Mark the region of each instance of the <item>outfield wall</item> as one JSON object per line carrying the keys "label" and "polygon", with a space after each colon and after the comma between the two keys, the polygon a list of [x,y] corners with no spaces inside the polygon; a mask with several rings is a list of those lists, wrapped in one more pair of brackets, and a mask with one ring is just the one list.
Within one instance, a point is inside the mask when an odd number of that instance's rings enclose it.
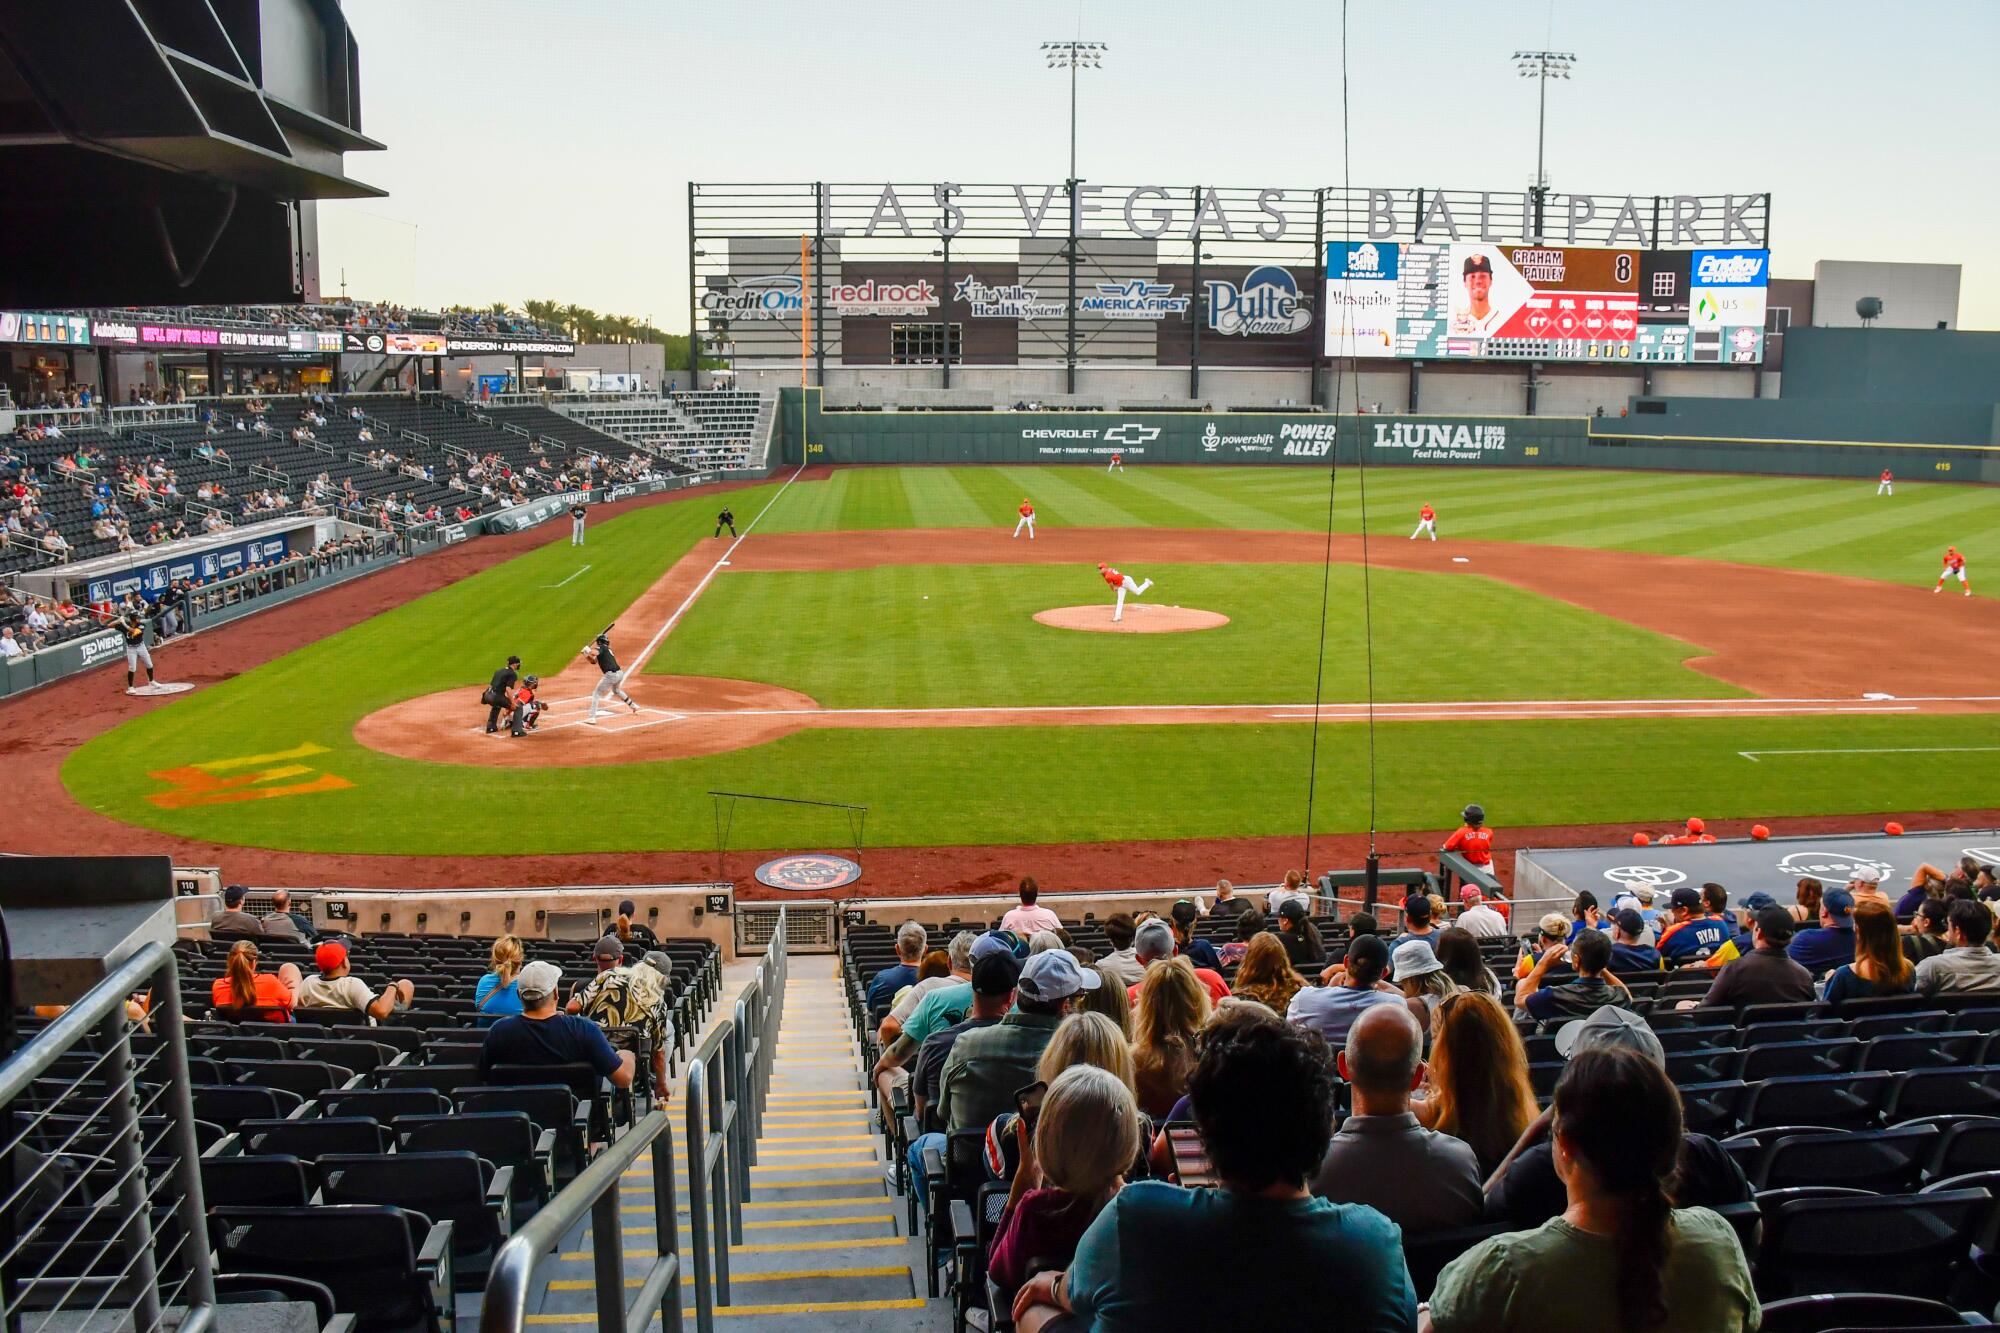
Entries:
{"label": "outfield wall", "polygon": [[1761,473],[1864,478],[1888,468],[1904,479],[2000,482],[2000,447],[1888,441],[1861,442],[1609,434],[1606,421],[1585,417],[1513,416],[1347,415],[1301,412],[918,412],[820,411],[819,390],[806,390],[803,424],[798,388],[782,393],[775,445],[787,464],[1105,464],[1114,452],[1137,464],[1347,464],[1487,467],[1555,466]]}

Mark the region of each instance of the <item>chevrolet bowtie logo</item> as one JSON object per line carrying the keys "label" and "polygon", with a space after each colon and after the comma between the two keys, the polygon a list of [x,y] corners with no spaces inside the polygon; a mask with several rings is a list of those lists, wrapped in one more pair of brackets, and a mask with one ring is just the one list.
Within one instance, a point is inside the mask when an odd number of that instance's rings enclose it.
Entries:
{"label": "chevrolet bowtie logo", "polygon": [[1140,423],[1127,422],[1106,430],[1102,438],[1107,442],[1125,445],[1137,445],[1147,443],[1157,438],[1161,433],[1161,428],[1148,427]]}

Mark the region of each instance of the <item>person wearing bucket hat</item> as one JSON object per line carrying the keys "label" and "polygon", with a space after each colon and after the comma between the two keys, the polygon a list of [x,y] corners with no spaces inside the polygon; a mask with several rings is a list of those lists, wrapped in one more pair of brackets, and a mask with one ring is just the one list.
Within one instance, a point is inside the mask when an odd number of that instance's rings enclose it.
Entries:
{"label": "person wearing bucket hat", "polygon": [[1035,1081],[1039,1056],[1082,991],[1097,989],[1103,981],[1095,969],[1083,969],[1067,951],[1058,949],[1031,956],[1022,967],[1016,984],[1016,1008],[995,1026],[963,1034],[955,1043],[940,1076],[937,1116],[949,1132],[982,1127],[1012,1106],[1015,1091]]}
{"label": "person wearing bucket hat", "polygon": [[1437,958],[1430,944],[1424,940],[1407,940],[1392,948],[1390,979],[1404,995],[1406,1006],[1426,1032],[1430,1033],[1432,1015],[1443,998],[1459,989]]}
{"label": "person wearing bucket hat", "polygon": [[[1553,1113],[1545,1110],[1526,1130],[1509,1155],[1486,1182],[1487,1214],[1520,1229],[1535,1228],[1562,1214],[1567,1206],[1567,1192],[1556,1170],[1549,1134]],[[1704,1134],[1684,1132],[1676,1202],[1683,1207],[1718,1207],[1751,1201],[1754,1192],[1742,1169],[1714,1139]],[[1592,1049],[1621,1048],[1632,1050],[1664,1068],[1666,1055],[1659,1040],[1640,1014],[1609,1004],[1559,1027],[1554,1044],[1566,1061]]]}

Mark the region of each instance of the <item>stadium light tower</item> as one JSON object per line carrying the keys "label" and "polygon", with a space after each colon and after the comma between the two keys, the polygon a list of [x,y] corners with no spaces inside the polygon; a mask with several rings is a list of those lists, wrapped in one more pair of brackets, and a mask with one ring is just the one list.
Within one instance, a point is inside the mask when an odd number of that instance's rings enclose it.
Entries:
{"label": "stadium light tower", "polygon": [[1109,48],[1103,43],[1072,40],[1059,42],[1046,42],[1040,45],[1049,69],[1067,68],[1070,72],[1070,151],[1069,180],[1077,180],[1076,161],[1077,127],[1077,71],[1081,68],[1101,68],[1102,57]]}
{"label": "stadium light tower", "polygon": [[1544,50],[1514,52],[1512,57],[1520,77],[1537,79],[1539,83],[1538,100],[1537,160],[1533,189],[1539,201],[1546,193],[1548,183],[1544,165],[1544,149],[1546,114],[1546,85],[1551,78],[1569,80],[1571,69],[1577,58],[1573,53]]}

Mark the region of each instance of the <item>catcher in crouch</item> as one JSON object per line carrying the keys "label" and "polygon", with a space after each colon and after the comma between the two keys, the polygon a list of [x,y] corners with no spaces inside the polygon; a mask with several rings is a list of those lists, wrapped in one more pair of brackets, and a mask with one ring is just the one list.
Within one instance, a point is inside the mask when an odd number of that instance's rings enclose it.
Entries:
{"label": "catcher in crouch", "polygon": [[639,705],[622,689],[625,673],[613,651],[608,628],[582,650],[583,657],[597,666],[602,674],[591,695],[589,714],[585,720],[587,724],[595,725],[600,704],[607,696],[624,702],[635,715],[640,711]]}

